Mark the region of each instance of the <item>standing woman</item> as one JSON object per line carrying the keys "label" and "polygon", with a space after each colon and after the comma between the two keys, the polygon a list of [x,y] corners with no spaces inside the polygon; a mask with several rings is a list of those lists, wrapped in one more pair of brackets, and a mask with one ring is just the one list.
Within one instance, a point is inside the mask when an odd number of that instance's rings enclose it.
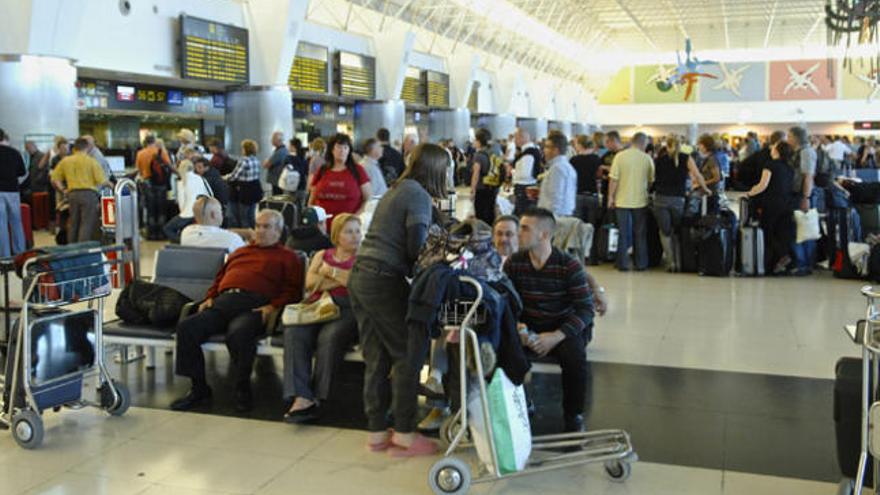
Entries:
{"label": "standing woman", "polygon": [[711,190],[707,188],[704,178],[698,169],[692,157],[681,151],[680,143],[675,136],[670,136],[666,139],[665,146],[660,147],[655,163],[655,193],[652,210],[659,228],[661,242],[668,272],[676,272],[680,270],[673,253],[672,238],[678,227],[684,212],[688,177],[701,188],[704,194],[711,195]]}
{"label": "standing woman", "polygon": [[481,220],[489,225],[493,225],[495,216],[496,200],[499,188],[485,184],[483,180],[489,173],[491,168],[491,161],[489,143],[492,138],[490,131],[481,128],[476,131],[474,144],[475,152],[472,159],[471,194],[474,206],[474,213],[477,219]]}
{"label": "standing woman", "polygon": [[[432,144],[422,144],[415,148],[403,174],[382,198],[373,216],[369,231],[360,249],[349,279],[348,289],[361,336],[361,345],[366,367],[364,382],[364,400],[369,432],[368,448],[374,452],[392,449],[392,456],[432,455],[437,449],[435,443],[415,433],[419,376],[429,348],[429,337],[426,331],[408,328],[405,321],[410,290],[407,278],[411,273],[432,221],[432,199],[446,199],[448,155],[442,147]],[[386,417],[389,407],[393,407],[394,429],[389,431]]]}
{"label": "standing woman", "polygon": [[239,228],[255,228],[255,221],[256,206],[262,198],[263,192],[260,180],[261,163],[257,157],[258,147],[256,141],[246,139],[241,142],[241,152],[242,156],[231,173],[225,177],[230,187],[230,198],[231,226]]}
{"label": "standing woman", "polygon": [[[712,192],[708,199],[707,209],[708,213],[718,213],[720,206],[719,199],[723,191],[722,173],[721,166],[716,157],[716,153],[718,148],[715,138],[708,134],[703,134],[698,140],[697,148],[700,154],[704,159],[700,171],[705,181],[704,186]],[[698,188],[700,184],[693,184],[694,189]]]}
{"label": "standing woman", "polygon": [[771,160],[764,165],[759,182],[746,194],[751,198],[756,198],[757,206],[761,208],[760,225],[769,239],[768,246],[767,269],[774,274],[784,274],[791,261],[790,248],[794,240],[795,228],[792,209],[789,200],[793,188],[794,168],[791,164],[795,149],[783,139],[770,147]]}
{"label": "standing woman", "polygon": [[348,135],[339,133],[335,135],[329,142],[324,165],[315,173],[311,183],[311,193],[308,206],[321,206],[331,217],[327,222],[328,232],[332,223],[332,216],[344,213],[361,214],[372,195],[369,176],[363,167],[355,163],[352,154],[352,142]]}

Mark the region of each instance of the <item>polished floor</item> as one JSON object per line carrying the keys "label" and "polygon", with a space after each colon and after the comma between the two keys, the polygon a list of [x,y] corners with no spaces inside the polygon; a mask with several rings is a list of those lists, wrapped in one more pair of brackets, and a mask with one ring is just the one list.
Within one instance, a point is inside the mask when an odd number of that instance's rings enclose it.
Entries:
{"label": "polished floor", "polygon": [[[587,406],[589,427],[627,427],[642,458],[627,485],[607,483],[597,467],[584,467],[481,486],[473,493],[596,493],[693,494],[833,493],[838,475],[834,446],[831,387],[835,362],[843,355],[858,355],[859,350],[843,333],[842,326],[864,316],[864,300],[859,294],[860,282],[836,280],[825,271],[808,278],[712,278],[660,272],[619,273],[607,265],[589,268],[607,289],[611,304],[610,312],[596,322],[595,338],[588,351],[593,377]],[[166,357],[153,372],[144,369],[141,363],[112,368],[132,387],[137,407],[125,418],[105,418],[96,411],[66,411],[46,416],[50,425],[44,449],[32,453],[16,448],[8,434],[0,434],[0,494],[33,493],[71,494],[76,493],[336,493],[357,488],[366,493],[427,493],[426,474],[432,460],[394,461],[364,452],[358,364],[347,364],[334,410],[321,426],[293,428],[278,422],[283,406],[279,397],[278,363],[267,359],[259,365],[253,381],[266,394],[249,417],[234,417],[222,381],[226,373],[226,356],[218,354],[209,361],[219,391],[213,407],[200,414],[179,414],[164,410],[170,398],[186,389],[186,382],[174,378]],[[539,408],[533,423],[537,432],[558,428],[558,376],[536,376],[532,386]],[[153,253],[161,243],[144,243],[143,274],[150,274]]]}

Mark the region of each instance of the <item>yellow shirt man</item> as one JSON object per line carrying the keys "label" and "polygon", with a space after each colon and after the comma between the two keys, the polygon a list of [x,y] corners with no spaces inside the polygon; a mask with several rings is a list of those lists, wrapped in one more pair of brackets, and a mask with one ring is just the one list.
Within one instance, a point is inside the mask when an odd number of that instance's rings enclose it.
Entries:
{"label": "yellow shirt man", "polygon": [[52,181],[65,182],[67,191],[84,190],[88,190],[97,191],[99,187],[107,181],[103,169],[97,161],[84,152],[78,151],[62,159],[51,173]]}
{"label": "yellow shirt man", "polygon": [[649,188],[654,179],[654,163],[650,156],[636,148],[630,148],[618,153],[613,161],[609,177],[617,183],[614,200],[616,207],[620,208],[635,209],[647,207],[649,203]]}

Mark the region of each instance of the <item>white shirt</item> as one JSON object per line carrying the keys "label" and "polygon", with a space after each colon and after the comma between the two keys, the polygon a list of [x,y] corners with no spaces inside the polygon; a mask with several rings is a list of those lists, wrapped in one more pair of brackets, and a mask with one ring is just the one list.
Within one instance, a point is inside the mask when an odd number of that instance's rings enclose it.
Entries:
{"label": "white shirt", "polygon": [[829,159],[837,161],[843,161],[845,154],[852,152],[841,140],[837,140],[833,142],[823,146],[823,150],[827,153]]}
{"label": "white shirt", "polygon": [[214,197],[205,179],[193,172],[188,172],[185,187],[183,181],[178,181],[177,200],[180,211],[180,217],[187,218],[194,218],[193,206],[196,199],[200,196],[207,196]]}
{"label": "white shirt", "polygon": [[533,169],[535,165],[533,155],[523,153],[528,149],[535,148],[537,147],[534,143],[528,143],[522,146],[523,155],[515,163],[513,178],[514,185],[533,185],[537,182],[533,173]]}
{"label": "white shirt", "polygon": [[367,156],[364,160],[363,165],[368,175],[372,190],[372,194],[374,198],[383,196],[387,192],[388,188],[380,167],[379,162]]}
{"label": "white shirt", "polygon": [[225,249],[230,253],[241,247],[245,246],[245,242],[239,235],[216,226],[192,224],[183,229],[181,236],[181,245],[186,246],[220,248]]}
{"label": "white shirt", "polygon": [[557,216],[569,216],[574,213],[577,187],[577,176],[576,172],[565,155],[560,155],[547,162],[547,170],[541,185],[538,206],[552,211]]}

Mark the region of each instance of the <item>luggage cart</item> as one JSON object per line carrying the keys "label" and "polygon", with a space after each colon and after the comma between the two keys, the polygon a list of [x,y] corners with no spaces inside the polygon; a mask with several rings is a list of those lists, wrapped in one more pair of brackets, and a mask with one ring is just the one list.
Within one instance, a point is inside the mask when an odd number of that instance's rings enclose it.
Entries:
{"label": "luggage cart", "polygon": [[[124,385],[113,380],[104,363],[102,324],[104,299],[111,291],[109,266],[120,261],[108,260],[107,253],[123,250],[122,245],[79,249],[34,257],[26,261],[23,268],[23,296],[21,312],[16,331],[11,333],[6,362],[3,367],[0,425],[10,429],[14,439],[23,449],[39,448],[44,436],[42,413],[49,409],[58,410],[62,407],[79,408],[87,406],[98,407],[115,416],[122,416],[130,406],[130,393]],[[87,309],[64,308],[76,303],[87,303]],[[87,262],[78,262],[88,257]]]}
{"label": "luggage cart", "polygon": [[[435,462],[429,472],[428,483],[433,492],[438,495],[459,495],[468,493],[471,484],[492,481],[587,464],[603,463],[606,475],[613,481],[622,482],[630,477],[632,463],[638,460],[627,432],[623,430],[603,430],[579,433],[568,433],[536,436],[532,438],[532,451],[525,468],[517,472],[501,474],[493,432],[484,371],[480,358],[468,359],[467,347],[474,349],[473,356],[479,356],[479,346],[477,334],[471,326],[485,316],[481,309],[482,288],[477,279],[463,275],[460,280],[473,286],[477,295],[475,299],[469,302],[457,301],[448,305],[441,314],[445,332],[457,332],[461,358],[459,362],[461,405],[458,412],[446,421],[440,431],[441,443],[448,445],[443,458]],[[469,446],[467,442],[468,423],[467,398],[470,380],[476,382],[482,408],[482,413],[492,461],[492,467],[481,466],[479,476],[473,478],[470,464],[461,458],[453,455],[456,449]]]}

